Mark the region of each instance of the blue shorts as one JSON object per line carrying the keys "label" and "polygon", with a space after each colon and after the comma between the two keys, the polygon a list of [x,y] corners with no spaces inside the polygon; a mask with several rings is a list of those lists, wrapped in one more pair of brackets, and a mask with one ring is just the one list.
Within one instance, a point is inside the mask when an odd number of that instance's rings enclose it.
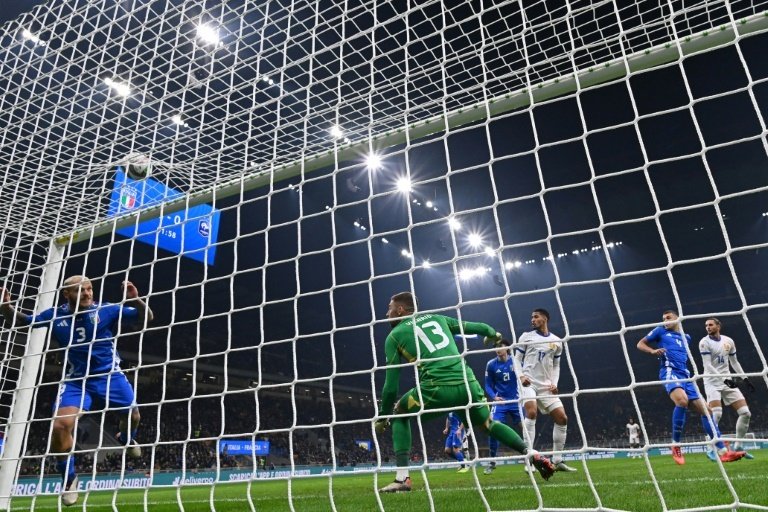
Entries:
{"label": "blue shorts", "polygon": [[95,403],[98,408],[114,409],[119,408],[131,408],[135,406],[135,397],[133,389],[128,380],[122,372],[116,372],[111,374],[83,379],[65,381],[60,385],[57,399],[53,410],[65,407],[75,407],[86,411],[90,410]]}
{"label": "blue shorts", "polygon": [[679,388],[684,390],[689,401],[700,399],[701,397],[697,388],[693,382],[682,380],[689,378],[688,373],[668,367],[660,369],[660,378],[663,382],[668,395],[674,390]]}
{"label": "blue shorts", "polygon": [[462,437],[458,431],[450,431],[446,438],[445,444],[445,448],[462,448]]}
{"label": "blue shorts", "polygon": [[515,425],[521,422],[521,413],[519,404],[515,403],[516,404],[509,404],[493,405],[491,408],[491,420],[507,423],[507,419],[511,419],[513,425]]}

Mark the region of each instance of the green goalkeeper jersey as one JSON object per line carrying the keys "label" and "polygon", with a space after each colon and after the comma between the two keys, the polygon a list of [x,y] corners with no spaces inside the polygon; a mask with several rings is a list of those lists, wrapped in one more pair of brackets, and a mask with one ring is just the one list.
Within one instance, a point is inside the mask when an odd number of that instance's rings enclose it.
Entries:
{"label": "green goalkeeper jersey", "polygon": [[400,367],[391,365],[399,365],[402,358],[409,362],[417,362],[420,385],[453,385],[463,383],[465,378],[469,381],[476,381],[475,375],[465,363],[454,340],[454,334],[475,334],[492,337],[497,331],[485,323],[461,322],[454,318],[433,314],[421,314],[403,319],[389,334],[385,343],[386,363],[390,366],[387,370],[384,387],[382,394],[381,414],[392,414],[399,386]]}

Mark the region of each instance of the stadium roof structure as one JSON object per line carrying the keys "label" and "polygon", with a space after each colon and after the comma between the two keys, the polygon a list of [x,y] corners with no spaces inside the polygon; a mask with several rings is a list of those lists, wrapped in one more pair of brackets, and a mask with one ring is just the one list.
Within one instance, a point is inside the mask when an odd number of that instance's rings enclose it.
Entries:
{"label": "stadium roof structure", "polygon": [[422,2],[410,11],[405,1],[357,2],[344,9],[332,1],[269,2],[178,0],[119,2],[112,0],[53,0],[0,28],[0,88],[3,92],[0,115],[6,122],[0,132],[0,211],[9,212],[6,226],[46,240],[104,220],[107,211],[114,164],[135,152],[151,155],[156,164],[153,177],[182,192],[203,194],[198,201],[212,198],[215,186],[242,190],[244,180],[263,187],[275,179],[366,155],[368,151],[419,135],[412,128],[421,124],[423,134],[446,129],[448,112],[461,122],[471,122],[502,108],[526,105],[542,84],[557,92],[557,82],[573,80],[575,70],[585,75],[611,66],[625,74],[622,56],[677,51],[676,43],[735,33],[741,20],[759,18],[768,1],[695,2],[671,16],[667,2],[536,2],[522,10],[517,1],[471,2],[460,0]]}

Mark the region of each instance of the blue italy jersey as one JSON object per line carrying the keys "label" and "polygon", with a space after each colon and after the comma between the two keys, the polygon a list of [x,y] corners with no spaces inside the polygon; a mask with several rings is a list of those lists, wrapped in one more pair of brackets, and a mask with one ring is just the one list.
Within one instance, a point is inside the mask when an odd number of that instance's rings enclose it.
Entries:
{"label": "blue italy jersey", "polygon": [[517,380],[514,370],[513,358],[509,356],[506,362],[502,362],[498,358],[494,358],[487,363],[485,377],[485,390],[490,400],[492,400],[497,396],[506,400],[514,400],[519,398]]}
{"label": "blue italy jersey", "polygon": [[99,304],[95,303],[75,315],[74,319],[68,304],[46,310],[33,317],[26,316],[34,328],[50,326],[52,330],[52,335],[61,347],[69,347],[67,354],[68,371],[66,376],[71,378],[119,370],[120,359],[115,348],[115,331],[120,320],[129,321],[137,321],[139,314],[135,308],[108,303]]}
{"label": "blue italy jersey", "polygon": [[684,373],[689,377],[688,368],[688,358],[687,347],[691,339],[689,335],[685,333],[685,337],[676,331],[667,330],[664,326],[656,326],[646,337],[648,342],[656,343],[658,348],[662,348],[666,351],[664,355],[660,356],[660,363],[662,368],[670,368]]}
{"label": "blue italy jersey", "polygon": [[456,433],[460,429],[461,421],[459,417],[455,413],[452,412],[448,413],[449,431],[449,435]]}

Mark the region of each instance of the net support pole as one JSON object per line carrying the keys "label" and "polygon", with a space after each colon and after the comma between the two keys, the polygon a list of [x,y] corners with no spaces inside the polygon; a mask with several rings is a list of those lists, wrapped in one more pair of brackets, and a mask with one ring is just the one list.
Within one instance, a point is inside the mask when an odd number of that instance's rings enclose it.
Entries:
{"label": "net support pole", "polygon": [[[0,510],[9,510],[11,497],[21,459],[25,436],[29,426],[30,413],[39,374],[43,360],[43,353],[47,336],[48,329],[31,329],[28,338],[20,369],[20,378],[14,395],[10,421],[6,433],[4,448],[0,461]],[[58,282],[63,263],[64,246],[50,241],[46,264],[43,268],[39,297],[36,307],[37,313],[53,306],[57,295]]]}

